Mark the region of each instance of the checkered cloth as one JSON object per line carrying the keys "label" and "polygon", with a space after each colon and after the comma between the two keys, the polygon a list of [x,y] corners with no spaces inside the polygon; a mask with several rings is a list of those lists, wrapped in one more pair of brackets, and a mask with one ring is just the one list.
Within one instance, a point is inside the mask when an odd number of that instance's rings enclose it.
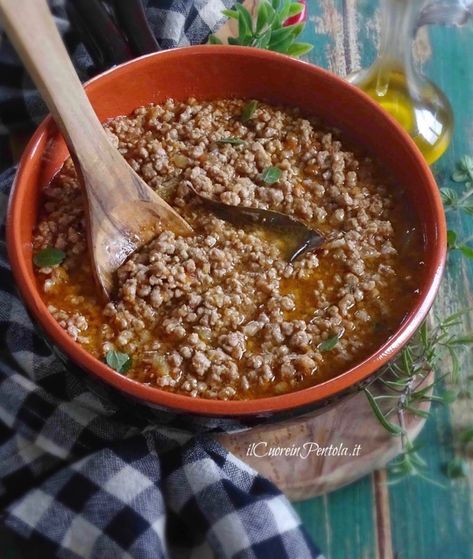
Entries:
{"label": "checkered cloth", "polygon": [[[128,400],[58,360],[35,329],[17,295],[6,257],[4,220],[7,200],[15,169],[8,169],[0,178],[0,504],[3,522],[22,537],[28,539],[41,557],[113,559],[118,558],[216,557],[223,558],[305,559],[319,556],[288,501],[275,486],[228,452],[206,433],[189,434],[170,414],[159,415]],[[220,0],[199,0],[194,3],[176,0],[147,3],[150,22],[162,46],[168,47],[202,42],[218,22],[223,5]],[[42,119],[45,109],[4,37],[0,52],[0,117],[4,134]],[[69,28],[61,5],[54,1],[53,6],[59,28],[64,34],[81,76],[85,78],[94,72],[92,60]]]}

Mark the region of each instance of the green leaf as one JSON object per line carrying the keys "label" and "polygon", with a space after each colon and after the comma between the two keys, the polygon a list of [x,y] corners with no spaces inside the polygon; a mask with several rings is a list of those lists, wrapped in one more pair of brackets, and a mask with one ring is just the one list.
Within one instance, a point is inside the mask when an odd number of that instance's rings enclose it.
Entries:
{"label": "green leaf", "polygon": [[466,257],[470,259],[473,259],[473,248],[466,245],[462,245],[458,247],[462,254]]}
{"label": "green leaf", "polygon": [[237,38],[232,37],[228,37],[227,42],[228,40],[228,44],[233,45],[239,45],[241,44],[239,39]]}
{"label": "green leaf", "polygon": [[286,41],[290,38],[293,39],[298,36],[303,29],[304,24],[296,24],[289,26],[278,29],[272,32],[271,36],[270,45],[271,50],[276,47],[280,44]]}
{"label": "green leaf", "polygon": [[242,145],[246,143],[245,141],[239,138],[235,137],[225,137],[227,138],[222,138],[218,140],[217,139],[217,143],[222,144],[228,144],[237,146]]}
{"label": "green leaf", "polygon": [[109,350],[105,356],[105,360],[108,366],[118,372],[122,374],[126,373],[130,368],[132,364],[132,358],[128,354],[119,352],[114,350]]}
{"label": "green leaf", "polygon": [[451,179],[455,182],[465,182],[468,180],[469,176],[465,171],[458,170],[453,173]]}
{"label": "green leaf", "polygon": [[277,16],[277,22],[280,26],[281,25],[288,19],[290,11],[291,1],[292,0],[283,0],[283,4],[282,5],[278,11]]}
{"label": "green leaf", "polygon": [[447,405],[453,403],[458,397],[459,393],[457,389],[452,389],[450,390],[444,390],[440,396],[442,403]]}
{"label": "green leaf", "polygon": [[40,268],[47,267],[55,266],[61,264],[65,258],[65,253],[61,250],[54,247],[48,247],[41,250],[33,257],[33,261],[36,266]]}
{"label": "green leaf", "polygon": [[473,172],[473,157],[472,157],[468,155],[464,155],[464,156],[460,158],[459,163],[458,165],[460,169],[466,171],[470,176]]}
{"label": "green leaf", "polygon": [[449,340],[448,345],[451,346],[464,346],[473,344],[473,334],[469,334],[471,335],[466,335],[455,337]]}
{"label": "green leaf", "polygon": [[256,100],[252,100],[246,104],[243,108],[241,116],[241,122],[245,124],[251,120],[254,115],[256,110],[258,106],[258,101]]}
{"label": "green leaf", "polygon": [[312,50],[313,47],[314,46],[308,43],[304,43],[300,42],[302,43],[292,43],[287,50],[287,54],[291,56],[298,57],[302,56],[306,54]]}
{"label": "green leaf", "polygon": [[444,205],[449,206],[453,205],[457,201],[458,197],[457,193],[451,188],[441,188],[440,191],[441,195]]}
{"label": "green leaf", "polygon": [[239,32],[239,36],[240,40],[246,38],[244,37],[252,36],[253,32],[252,26],[253,26],[251,14],[250,15],[249,11],[240,4],[236,4],[235,9],[238,13]]}
{"label": "green leaf", "polygon": [[473,426],[469,428],[468,428],[461,433],[459,437],[459,440],[462,445],[466,446],[473,442]]}
{"label": "green leaf", "polygon": [[270,20],[270,14],[268,8],[268,4],[266,1],[262,1],[258,7],[256,25],[256,33],[260,33],[266,26]]}
{"label": "green leaf", "polygon": [[278,167],[271,166],[271,167],[266,168],[263,172],[261,176],[262,179],[265,183],[270,185],[275,183],[281,178],[282,172]]}
{"label": "green leaf", "polygon": [[402,434],[403,430],[400,426],[389,421],[385,416],[377,403],[375,399],[368,389],[363,389],[366,395],[369,403],[375,415],[384,428],[389,432],[394,435],[398,436]]}
{"label": "green leaf", "polygon": [[452,230],[448,230],[447,233],[447,245],[449,249],[454,249],[456,248],[457,234],[456,232]]}
{"label": "green leaf", "polygon": [[269,43],[271,36],[271,29],[268,29],[268,30],[257,38],[254,46],[265,49],[268,48]]}
{"label": "green leaf", "polygon": [[289,7],[288,16],[289,18],[294,16],[297,15],[303,11],[304,7],[302,3],[298,2],[292,2]]}
{"label": "green leaf", "polygon": [[467,476],[469,468],[467,462],[463,458],[455,457],[447,463],[446,468],[446,474],[449,478],[454,479],[463,478]]}
{"label": "green leaf", "polygon": [[239,16],[237,10],[225,9],[223,11],[222,9],[222,14],[232,19],[238,20]]}
{"label": "green leaf", "polygon": [[214,35],[210,35],[209,38],[208,43],[211,44],[223,44],[223,43],[219,38]]}
{"label": "green leaf", "polygon": [[326,352],[330,351],[335,348],[338,343],[340,339],[338,335],[334,335],[320,343],[317,347],[320,352]]}

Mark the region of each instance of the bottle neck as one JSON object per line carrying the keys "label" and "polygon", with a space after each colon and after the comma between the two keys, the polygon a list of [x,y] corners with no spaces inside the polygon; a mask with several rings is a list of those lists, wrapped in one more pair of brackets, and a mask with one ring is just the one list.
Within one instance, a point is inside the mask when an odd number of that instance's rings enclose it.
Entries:
{"label": "bottle neck", "polygon": [[382,0],[382,13],[380,47],[378,61],[382,61],[383,67],[400,70],[407,74],[411,73],[412,65],[412,45],[416,29],[419,12],[426,0]]}

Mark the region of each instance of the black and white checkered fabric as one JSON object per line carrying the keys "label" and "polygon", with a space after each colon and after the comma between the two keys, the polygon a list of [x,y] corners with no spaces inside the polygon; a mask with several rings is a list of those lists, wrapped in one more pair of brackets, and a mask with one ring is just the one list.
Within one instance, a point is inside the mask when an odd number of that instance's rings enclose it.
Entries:
{"label": "black and white checkered fabric", "polygon": [[[83,558],[190,558],[207,557],[251,559],[302,559],[319,557],[319,552],[312,544],[290,504],[277,488],[231,454],[206,434],[190,435],[164,415],[159,423],[154,415],[152,420],[135,404],[120,402],[119,397],[56,359],[34,327],[16,294],[6,255],[4,221],[8,197],[15,170],[10,168],[0,176],[0,504],[2,522],[35,545],[40,557]],[[202,42],[218,22],[226,0],[165,0],[146,2],[151,25],[163,47]],[[4,138],[11,131],[40,121],[46,111],[4,37],[0,49],[0,108],[1,132]],[[68,28],[61,3],[52,2],[59,28],[64,32],[81,77],[89,77],[94,70],[90,57]]]}

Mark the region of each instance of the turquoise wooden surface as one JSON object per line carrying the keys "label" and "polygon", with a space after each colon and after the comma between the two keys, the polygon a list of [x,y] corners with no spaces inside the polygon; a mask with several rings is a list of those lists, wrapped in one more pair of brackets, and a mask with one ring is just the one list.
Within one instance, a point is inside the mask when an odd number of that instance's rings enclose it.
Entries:
{"label": "turquoise wooden surface", "polygon": [[[458,400],[449,409],[436,407],[418,441],[423,447],[421,453],[428,464],[428,476],[443,487],[415,478],[409,478],[395,485],[383,486],[386,473],[378,473],[329,495],[296,504],[296,508],[310,533],[329,559],[441,559],[473,559],[473,521],[471,460],[469,478],[452,482],[444,474],[444,466],[454,454],[454,436],[464,426],[473,424],[472,401]],[[436,28],[420,34],[416,51],[426,74],[442,88],[452,103],[456,121],[453,141],[447,152],[433,167],[440,186],[458,187],[449,178],[459,157],[473,152],[473,26],[471,22],[465,29]],[[378,33],[377,20],[379,5],[376,0],[309,0],[309,22],[306,27],[304,40],[314,43],[315,47],[308,57],[310,61],[341,74],[369,65],[375,56]],[[473,264],[456,254],[449,256],[448,271],[435,308],[442,314],[473,306]],[[473,217],[454,215],[448,218],[462,240],[473,235]],[[473,371],[473,358],[471,354],[466,356],[463,371]],[[473,331],[471,320],[466,317],[466,329]]]}

